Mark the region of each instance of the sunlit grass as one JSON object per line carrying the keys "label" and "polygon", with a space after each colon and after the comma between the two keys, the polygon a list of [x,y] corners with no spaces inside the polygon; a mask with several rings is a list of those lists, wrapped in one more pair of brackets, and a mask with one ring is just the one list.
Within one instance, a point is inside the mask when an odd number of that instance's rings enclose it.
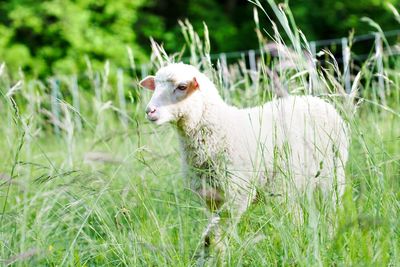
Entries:
{"label": "sunlit grass", "polygon": [[[5,67],[0,73],[0,208],[5,210],[1,214],[0,237],[0,260],[3,265],[14,263],[21,266],[56,265],[79,266],[87,265],[162,266],[189,266],[195,264],[202,231],[207,223],[207,213],[201,199],[189,189],[180,167],[178,144],[173,130],[169,126],[155,127],[144,120],[144,106],[150,96],[151,92],[131,91],[131,82],[140,78],[124,76],[126,111],[118,101],[116,73],[107,69],[107,64],[96,79],[94,74],[80,80],[80,111],[73,107],[70,78],[59,83],[64,97],[56,103],[59,107],[58,118],[52,110],[51,85],[45,81],[25,81],[23,77],[9,78]],[[272,81],[270,68],[275,70],[281,86],[293,94],[307,94],[310,90],[335,102],[349,124],[352,135],[351,150],[346,172],[347,178],[346,192],[336,212],[328,209],[315,213],[305,208],[312,215],[304,224],[297,224],[285,202],[278,198],[267,195],[245,213],[239,225],[238,234],[231,237],[225,261],[232,266],[330,265],[349,266],[396,266],[400,260],[399,212],[400,208],[400,106],[399,91],[400,85],[399,64],[386,69],[390,81],[385,96],[386,105],[381,103],[372,65],[362,68],[362,80],[354,86],[352,98],[343,94],[343,86],[333,64],[329,71],[314,71],[305,59],[302,50],[284,45],[280,48],[281,57],[276,62],[263,53],[257,73],[248,71],[243,62],[228,69],[209,58],[209,37],[199,38],[188,23],[181,25],[189,47],[191,63],[199,66],[213,78],[227,102],[243,107],[260,104],[276,96],[276,84]],[[301,48],[305,43],[294,33],[291,40]],[[356,88],[362,93],[360,105],[356,110]],[[294,63],[296,68],[281,68],[280,63]],[[163,64],[167,56],[160,55],[155,65]],[[318,82],[319,88],[310,86],[311,78]],[[285,31],[296,31],[288,21]],[[259,31],[260,47],[266,41]],[[120,117],[127,113],[127,126]],[[18,88],[14,86],[18,80],[24,81]],[[59,126],[59,134],[54,133],[54,125]],[[76,118],[84,125],[80,131]],[[276,34],[275,39],[279,43],[282,38]]]}

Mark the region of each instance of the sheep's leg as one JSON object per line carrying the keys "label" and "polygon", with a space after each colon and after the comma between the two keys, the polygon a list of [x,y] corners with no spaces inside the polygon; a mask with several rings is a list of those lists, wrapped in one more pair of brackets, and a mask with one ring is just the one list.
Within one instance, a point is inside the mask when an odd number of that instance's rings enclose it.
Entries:
{"label": "sheep's leg", "polygon": [[238,238],[237,233],[237,226],[240,221],[242,214],[246,211],[248,207],[252,202],[255,196],[255,190],[253,190],[249,194],[246,190],[246,193],[238,194],[232,200],[225,203],[225,209],[221,211],[227,213],[226,218],[224,215],[220,220],[218,224],[217,224],[213,233],[214,235],[214,247],[217,257],[217,261],[219,265],[224,265],[224,261],[226,256],[226,250],[228,247],[228,242],[229,238]]}
{"label": "sheep's leg", "polygon": [[220,216],[217,214],[213,214],[210,221],[205,229],[202,234],[202,239],[204,242],[204,247],[208,248],[210,246],[212,237],[217,229],[218,229],[218,225],[220,221]]}
{"label": "sheep's leg", "polygon": [[216,231],[217,233],[220,221],[220,216],[216,213],[214,213],[210,219],[209,222],[204,230],[202,234],[201,239],[203,243],[201,247],[200,256],[197,261],[197,266],[204,266],[207,262],[209,260],[210,254],[211,245],[216,235]]}
{"label": "sheep's leg", "polygon": [[[203,254],[205,258],[212,248],[214,252],[212,256],[216,256],[217,263],[220,265],[225,258],[225,253],[228,246],[228,237],[235,237],[237,224],[238,224],[242,215],[255,198],[256,192],[255,188],[245,184],[239,185],[231,183],[222,191],[227,193],[226,194],[223,200],[220,194],[214,190],[207,189],[198,191],[201,196],[207,201],[208,206],[212,211],[216,207],[218,208],[212,216],[202,235],[203,245]],[[215,203],[212,205],[209,203]]]}
{"label": "sheep's leg", "polygon": [[230,218],[222,218],[218,215],[214,214],[206,230],[211,229],[205,237],[204,242],[205,246],[204,248],[208,253],[212,248],[212,252],[209,264],[212,266],[226,266],[225,261],[226,251],[228,247],[228,238],[229,234],[228,233],[231,228],[231,222]]}
{"label": "sheep's leg", "polygon": [[[234,212],[229,211],[230,215],[222,218],[218,213],[214,213],[211,218],[208,224],[202,234],[203,245],[202,249],[201,262],[205,263],[207,258],[210,256],[210,251],[213,251],[212,255],[214,258],[211,263],[216,263],[216,265],[224,265],[225,253],[228,246],[228,237],[236,232],[236,226],[240,219],[240,215],[245,211],[243,210],[238,210]],[[197,265],[203,265],[202,263]]]}

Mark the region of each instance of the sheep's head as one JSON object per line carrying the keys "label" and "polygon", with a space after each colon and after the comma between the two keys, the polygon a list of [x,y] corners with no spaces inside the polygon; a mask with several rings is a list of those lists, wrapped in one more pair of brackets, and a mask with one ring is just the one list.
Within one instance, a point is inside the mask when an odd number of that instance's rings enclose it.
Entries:
{"label": "sheep's head", "polygon": [[198,92],[200,86],[198,82],[199,71],[195,67],[181,63],[174,64],[171,64],[158,70],[155,76],[148,76],[140,82],[140,86],[154,91],[151,99],[146,108],[146,115],[147,119],[159,125],[168,122],[176,122],[181,119],[198,117],[197,113],[201,112],[201,98],[194,96],[200,92]]}

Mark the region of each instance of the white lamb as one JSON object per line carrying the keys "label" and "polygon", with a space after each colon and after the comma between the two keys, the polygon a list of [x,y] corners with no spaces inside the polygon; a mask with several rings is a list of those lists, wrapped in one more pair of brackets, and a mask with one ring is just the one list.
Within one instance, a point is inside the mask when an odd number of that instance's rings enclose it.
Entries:
{"label": "white lamb", "polygon": [[[155,91],[146,109],[147,119],[159,125],[169,121],[176,127],[181,145],[185,173],[190,179],[192,186],[205,201],[210,209],[217,214],[222,210],[228,211],[231,217],[230,223],[235,223],[255,198],[257,188],[264,188],[269,192],[288,196],[292,198],[299,193],[308,193],[317,187],[334,201],[338,200],[344,191],[345,181],[345,164],[347,160],[349,140],[346,131],[346,125],[332,105],[316,97],[310,96],[290,96],[269,102],[262,106],[246,109],[240,109],[228,105],[221,98],[214,84],[194,67],[180,62],[162,68],[153,76],[148,76],[140,82],[141,86]],[[215,235],[216,242],[223,241],[221,232],[217,224],[219,220],[216,215],[205,232],[205,246],[209,243],[210,235]]]}

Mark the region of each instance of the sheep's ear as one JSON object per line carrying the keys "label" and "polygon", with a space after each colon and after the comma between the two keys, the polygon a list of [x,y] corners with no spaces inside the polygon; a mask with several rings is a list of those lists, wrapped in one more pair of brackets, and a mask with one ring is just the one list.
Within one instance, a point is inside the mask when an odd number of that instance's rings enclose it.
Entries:
{"label": "sheep's ear", "polygon": [[147,77],[140,81],[139,85],[142,87],[146,88],[150,90],[155,90],[155,77],[153,76],[147,76]]}
{"label": "sheep's ear", "polygon": [[193,91],[199,88],[199,85],[196,78],[194,76],[190,84],[190,86],[191,91]]}

